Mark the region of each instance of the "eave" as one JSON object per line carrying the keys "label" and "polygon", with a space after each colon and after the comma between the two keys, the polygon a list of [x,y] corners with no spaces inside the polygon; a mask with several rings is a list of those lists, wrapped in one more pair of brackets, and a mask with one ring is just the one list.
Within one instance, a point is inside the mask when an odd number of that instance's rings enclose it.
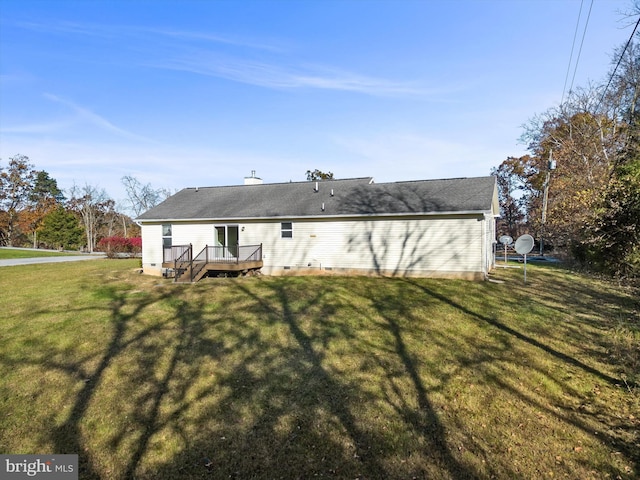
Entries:
{"label": "eave", "polygon": [[189,218],[169,218],[147,219],[136,219],[136,222],[141,224],[148,223],[198,222],[239,222],[274,221],[286,219],[309,220],[328,220],[335,219],[342,220],[346,219],[375,218],[395,218],[420,216],[424,217],[447,216],[493,215],[493,211],[489,209],[487,210],[447,211],[439,212],[411,212],[375,214],[345,214],[323,215],[301,216],[287,216],[233,217]]}

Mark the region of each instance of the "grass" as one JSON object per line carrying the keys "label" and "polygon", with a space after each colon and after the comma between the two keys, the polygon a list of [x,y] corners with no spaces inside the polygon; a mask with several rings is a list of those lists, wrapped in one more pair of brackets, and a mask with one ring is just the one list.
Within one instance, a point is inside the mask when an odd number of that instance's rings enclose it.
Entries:
{"label": "grass", "polygon": [[40,257],[64,256],[69,255],[78,255],[81,253],[74,253],[39,250],[27,249],[22,249],[4,248],[0,247],[0,260],[9,259],[33,258]]}
{"label": "grass", "polygon": [[528,284],[523,285],[521,269],[497,270],[493,278],[505,283],[406,279],[331,277],[267,277],[205,280],[195,285],[175,285],[168,280],[136,274],[137,260],[99,260],[86,262],[27,266],[2,270],[0,289],[0,453],[78,453],[81,478],[128,479],[189,478],[399,478],[459,479],[468,478],[636,478],[640,473],[640,400],[637,363],[640,344],[639,298],[631,291],[552,267],[528,266]]}

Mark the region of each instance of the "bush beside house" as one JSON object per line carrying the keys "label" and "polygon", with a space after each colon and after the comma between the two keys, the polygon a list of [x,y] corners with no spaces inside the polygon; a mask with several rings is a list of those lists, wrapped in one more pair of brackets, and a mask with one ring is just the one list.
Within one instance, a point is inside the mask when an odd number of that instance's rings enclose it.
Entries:
{"label": "bush beside house", "polygon": [[98,243],[97,248],[106,253],[108,258],[129,257],[139,256],[141,253],[142,245],[142,241],[141,237],[124,238],[124,237],[113,236],[102,238]]}

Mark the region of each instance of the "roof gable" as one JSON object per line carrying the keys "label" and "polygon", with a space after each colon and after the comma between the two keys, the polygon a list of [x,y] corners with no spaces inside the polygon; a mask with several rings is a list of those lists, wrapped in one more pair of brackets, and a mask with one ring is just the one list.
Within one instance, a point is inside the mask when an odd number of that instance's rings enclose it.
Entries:
{"label": "roof gable", "polygon": [[351,179],[297,182],[273,184],[245,185],[219,187],[185,188],[160,204],[138,217],[138,221],[239,219],[272,218],[284,218],[418,214],[468,212],[486,212],[492,210],[496,188],[495,177],[460,178],[456,179],[412,181],[375,184],[371,177]]}

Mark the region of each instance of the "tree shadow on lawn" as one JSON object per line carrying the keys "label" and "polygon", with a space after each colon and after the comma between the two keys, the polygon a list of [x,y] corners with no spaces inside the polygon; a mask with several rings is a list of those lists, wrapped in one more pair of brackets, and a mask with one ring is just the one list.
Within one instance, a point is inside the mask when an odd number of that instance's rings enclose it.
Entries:
{"label": "tree shadow on lawn", "polygon": [[[109,299],[113,332],[103,355],[78,393],[66,421],[55,429],[51,436],[56,452],[80,453],[80,478],[197,478],[204,474],[217,478],[308,478],[319,475],[343,478],[477,478],[479,473],[452,454],[443,425],[433,407],[417,365],[418,352],[411,352],[404,338],[411,327],[411,306],[397,289],[390,289],[387,297],[369,299],[380,318],[374,328],[386,332],[381,344],[372,344],[348,323],[337,324],[334,314],[338,306],[326,289],[308,295],[286,279],[264,282],[259,293],[238,283],[234,296],[219,301],[215,312],[208,311],[204,294],[187,296],[178,291],[138,299],[114,288],[103,288],[101,294]],[[325,360],[333,341],[349,344],[345,354],[357,359],[354,365],[381,385],[382,398],[355,377],[344,376]],[[92,438],[91,426],[99,421],[100,403],[115,404],[121,396],[120,412],[107,412],[110,433],[101,443]],[[405,430],[398,436],[384,430],[385,423],[362,416],[373,413],[380,417],[398,417],[416,443],[409,446]],[[166,317],[150,323],[145,309],[164,301],[171,311]],[[166,445],[161,437],[179,438],[177,446]],[[65,370],[77,376],[78,365],[66,365]],[[115,400],[103,397],[107,388],[113,388]],[[418,450],[419,461],[410,462],[411,450]],[[402,377],[411,388],[396,388]],[[452,344],[454,339],[441,337],[440,344]],[[245,309],[252,311],[249,320],[240,315]],[[210,373],[212,382],[201,381]]]}
{"label": "tree shadow on lawn", "polygon": [[[439,330],[418,350],[414,337],[416,329],[424,328],[424,319],[416,318],[416,310],[436,301],[459,310],[474,321],[480,321],[596,377],[598,372],[491,318],[478,314],[414,281],[384,278],[387,295],[376,296],[365,286],[351,290],[342,282],[335,289],[324,280],[300,283],[284,278],[235,282],[224,290],[213,283],[183,287],[171,286],[140,296],[132,295],[128,287],[103,287],[99,292],[108,302],[112,334],[90,370],[81,360],[67,363],[51,360],[44,366],[67,373],[80,384],[66,419],[49,436],[56,453],[79,453],[81,478],[127,479],[132,478],[310,478],[318,475],[339,478],[487,478],[492,475],[518,477],[518,472],[506,465],[478,467],[452,451],[450,427],[430,397],[450,379],[446,366],[433,367],[439,381],[426,385],[424,368],[429,348],[456,350],[466,341]],[[492,350],[480,349],[458,360],[465,366],[479,368],[500,358],[509,345],[497,345]],[[344,292],[370,304],[370,312],[353,311],[352,320],[335,313],[351,303]],[[565,421],[587,431],[585,422],[553,412]],[[372,337],[363,334],[363,324],[378,333]],[[456,434],[464,436],[467,427],[459,423]],[[626,456],[632,445],[618,444]],[[478,445],[476,455],[491,457]],[[606,432],[589,433],[608,439]],[[313,292],[306,291],[310,284],[319,287]],[[50,359],[59,358],[58,352],[51,351]],[[99,438],[92,429],[103,429]]]}
{"label": "tree shadow on lawn", "polygon": [[581,340],[582,347],[588,354],[588,358],[597,358],[605,363],[610,360],[605,353],[611,349],[611,344],[602,344],[606,338],[601,335],[603,329],[613,329],[621,323],[629,322],[640,328],[638,313],[640,309],[640,289],[630,287],[627,294],[621,292],[619,287],[614,288],[606,281],[579,276],[561,267],[545,266],[535,268],[530,272],[528,284],[523,284],[521,278],[514,281],[513,275],[509,279],[509,292],[503,298],[503,302],[513,305],[515,309],[525,307],[551,309],[558,318],[571,318],[571,322],[553,322],[550,328],[541,322],[539,333],[547,338],[569,335],[573,338]]}
{"label": "tree shadow on lawn", "polygon": [[[503,463],[491,466],[491,452],[479,439],[474,440],[469,426],[458,422],[465,416],[446,420],[431,398],[446,386],[452,375],[442,364],[427,370],[439,377],[434,384],[426,384],[425,369],[429,348],[450,349],[461,366],[483,372],[508,394],[600,441],[605,441],[639,466],[634,445],[608,430],[615,427],[613,418],[588,419],[563,405],[553,408],[492,373],[497,362],[505,360],[513,345],[522,342],[602,382],[616,386],[618,380],[492,317],[476,312],[426,287],[424,283],[401,280],[376,279],[385,283],[387,294],[376,296],[365,290],[349,292],[369,301],[374,318],[365,318],[384,334],[374,342],[353,325],[334,315],[344,305],[325,282],[317,282],[318,290],[309,294],[292,279],[271,279],[265,282],[235,283],[234,295],[218,300],[213,313],[200,295],[170,300],[176,333],[158,340],[156,336],[135,336],[138,363],[130,373],[129,383],[139,385],[142,391],[133,395],[130,423],[113,436],[111,448],[127,453],[120,478],[198,478],[206,474],[214,478],[309,478],[317,475],[344,478],[439,478],[518,477],[518,470]],[[422,306],[429,307],[430,302],[451,306],[472,321],[485,324],[507,336],[503,343],[486,344],[474,351],[471,339],[456,338],[435,328],[428,344],[418,346],[411,338],[422,325],[415,312]],[[171,454],[154,456],[154,451],[163,447],[162,435],[179,436],[180,444]],[[565,380],[533,363],[528,370],[545,376],[575,396]],[[476,459],[473,463],[464,460],[454,443],[462,437]],[[342,345],[345,364],[336,363],[334,345]],[[209,367],[213,381],[202,383]],[[366,380],[378,383],[378,390],[369,387]],[[608,474],[624,473],[607,466]],[[480,468],[480,458],[488,462]],[[393,423],[398,418],[403,427]]]}
{"label": "tree shadow on lawn", "polygon": [[[336,338],[358,341],[349,325],[330,325],[335,308],[321,291],[305,299],[303,304],[293,307],[301,293],[284,281],[272,281],[259,296],[239,283],[234,295],[215,302],[215,308],[205,301],[206,295],[193,286],[140,296],[131,295],[129,288],[104,286],[97,293],[108,304],[111,334],[102,351],[88,364],[86,358],[60,361],[61,352],[50,346],[44,357],[32,360],[48,370],[62,371],[79,385],[66,416],[60,424],[51,415],[49,440],[55,453],[79,453],[79,478],[200,478],[204,473],[215,478],[305,478],[322,475],[344,478],[394,478],[384,461],[398,452],[392,436],[369,425],[356,403],[373,401],[363,384],[343,379],[324,364],[325,348]],[[443,444],[433,441],[435,455],[451,473],[445,478],[467,478],[469,474],[448,455]],[[167,314],[152,318],[160,304],[164,304]],[[310,333],[309,329],[317,319],[319,326]],[[429,408],[423,397],[421,406]]]}
{"label": "tree shadow on lawn", "polygon": [[[290,279],[273,279],[247,288],[239,281],[232,302],[246,305],[265,327],[240,317],[224,319],[216,332],[224,346],[219,361],[227,366],[216,371],[217,379],[211,389],[204,389],[190,405],[185,394],[179,403],[183,406],[178,416],[199,401],[207,405],[188,421],[199,428],[185,435],[183,450],[168,462],[135,470],[147,447],[141,447],[126,473],[136,473],[138,478],[197,478],[207,472],[202,458],[206,459],[212,478],[311,478],[315,476],[342,478],[404,478],[421,477],[458,479],[478,477],[474,469],[456,459],[449,450],[444,429],[430,403],[411,354],[402,339],[401,327],[389,321],[383,353],[371,351],[366,339],[359,340],[357,330],[347,322],[339,323],[333,316],[338,305],[329,288],[311,294],[300,291]],[[400,410],[351,374],[341,375],[340,368],[360,370],[363,378],[370,373],[378,383],[384,370],[367,363],[371,355],[396,356],[413,386],[412,396]],[[179,314],[195,324],[203,320],[202,308],[185,304]],[[392,428],[405,430],[409,425],[418,444],[407,444],[407,438],[397,438]],[[329,350],[334,343],[345,347],[345,366]],[[402,426],[393,425],[385,432],[386,415],[398,417]],[[194,353],[191,347],[191,363],[198,363],[198,357],[208,349]],[[411,462],[411,450],[420,450],[418,462]],[[162,425],[148,428],[150,434],[159,434]],[[215,402],[207,402],[207,395],[216,395]],[[418,411],[412,411],[409,405],[415,403]],[[377,418],[366,418],[373,412]],[[155,425],[147,419],[145,425]]]}
{"label": "tree shadow on lawn", "polygon": [[[540,399],[527,394],[517,387],[508,379],[488,372],[488,377],[505,391],[518,398],[529,405],[577,428],[600,442],[604,442],[614,450],[620,452],[633,463],[635,472],[640,471],[640,452],[637,447],[638,434],[637,429],[637,422],[625,422],[611,412],[596,411],[591,413],[584,410],[578,410],[566,405],[556,405],[552,408],[542,403]],[[410,279],[403,279],[409,284],[421,290],[427,295],[464,313],[470,320],[491,326],[515,340],[526,344],[553,358],[567,369],[577,371],[579,375],[589,375],[599,381],[625,394],[623,379],[613,377],[586,363],[562,352],[531,336],[521,332],[496,318],[475,312],[446,296]],[[567,382],[548,370],[543,369],[531,363],[526,368],[547,378],[558,386],[571,397],[580,398],[582,394],[574,390]],[[584,288],[580,288],[579,293],[581,298],[597,298],[602,295]],[[608,474],[614,477],[626,474],[608,466]],[[626,439],[619,434],[624,432]],[[605,312],[601,312],[606,319]],[[572,295],[576,295],[575,290]]]}
{"label": "tree shadow on lawn", "polygon": [[[429,453],[435,463],[447,478],[477,478],[480,474],[471,466],[466,464],[453,455],[447,433],[438,413],[429,398],[429,389],[425,386],[419,366],[421,359],[429,349],[429,345],[423,345],[424,351],[412,352],[405,339],[406,334],[410,334],[411,322],[421,323],[413,316],[413,309],[416,305],[404,296],[404,288],[396,289],[396,281],[387,285],[387,294],[370,299],[373,305],[382,320],[382,327],[390,333],[391,340],[387,346],[392,349],[400,363],[399,368],[394,368],[384,364],[379,364],[386,372],[384,379],[380,379],[383,391],[387,391],[386,400],[403,420],[423,441],[422,449]],[[408,376],[412,388],[409,392],[416,398],[408,398],[407,393],[396,386],[397,376]],[[444,344],[452,345],[453,339],[445,336],[439,339],[432,336],[430,340],[436,344],[439,340]],[[424,470],[417,473],[421,475],[433,476],[432,472]],[[440,381],[446,383],[446,375],[442,374]],[[483,360],[473,360],[474,364]],[[381,356],[374,356],[378,361]]]}
{"label": "tree shadow on lawn", "polygon": [[115,359],[129,349],[136,348],[145,339],[166,326],[162,324],[155,324],[146,326],[131,336],[127,336],[132,323],[136,323],[146,308],[163,299],[167,296],[149,296],[134,302],[127,298],[127,290],[121,291],[115,288],[106,287],[98,291],[100,295],[110,298],[111,323],[114,329],[109,342],[96,368],[89,372],[85,370],[83,365],[74,363],[48,365],[55,369],[61,369],[77,378],[79,373],[84,380],[81,388],[75,396],[75,401],[65,422],[54,429],[51,435],[55,453],[79,453],[79,478],[101,478],[93,464],[82,430],[82,425],[96,390],[104,380],[106,370],[110,368]]}
{"label": "tree shadow on lawn", "polygon": [[[41,440],[49,445],[53,454],[79,454],[79,478],[102,478],[92,459],[92,452],[86,441],[86,435],[83,431],[83,423],[87,421],[88,412],[97,390],[104,381],[105,374],[117,358],[131,348],[135,348],[141,340],[163,328],[162,324],[146,325],[132,335],[128,335],[132,324],[137,323],[144,310],[166,297],[162,296],[147,296],[134,302],[127,298],[128,288],[120,289],[108,285],[95,291],[98,297],[108,299],[109,321],[113,329],[109,341],[104,343],[105,347],[103,352],[82,355],[68,354],[67,349],[59,348],[47,340],[47,332],[35,332],[30,339],[29,348],[19,352],[17,357],[2,356],[2,363],[13,368],[36,367],[45,371],[44,375],[61,373],[67,377],[67,381],[77,386],[76,392],[71,395],[73,406],[46,404],[51,413],[46,425],[53,425],[52,430],[36,433],[49,438]],[[90,306],[65,310],[64,314],[75,319],[97,316],[101,306]],[[60,315],[61,312],[39,310],[33,315]],[[56,419],[62,409],[67,409],[66,420],[61,423]],[[82,328],[83,324],[80,320],[77,328]],[[54,325],[50,328],[63,328]]]}

